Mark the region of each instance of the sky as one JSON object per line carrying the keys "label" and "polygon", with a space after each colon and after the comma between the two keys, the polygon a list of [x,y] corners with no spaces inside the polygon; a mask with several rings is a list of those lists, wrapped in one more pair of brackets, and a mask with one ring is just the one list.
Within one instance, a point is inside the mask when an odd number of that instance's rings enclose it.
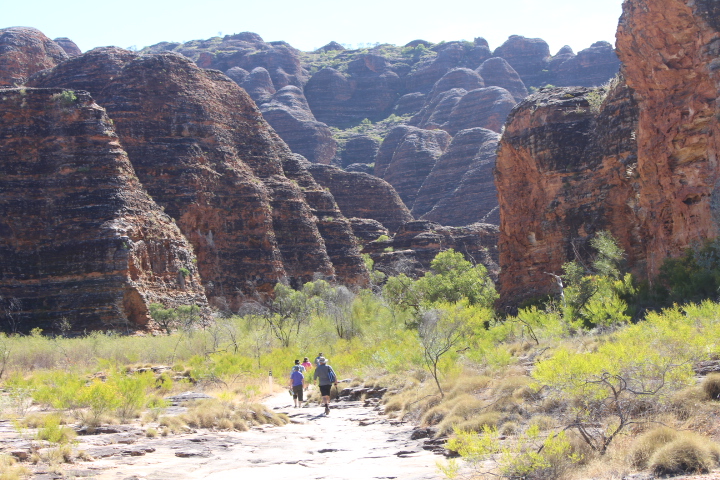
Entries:
{"label": "sky", "polygon": [[435,43],[442,41],[471,40],[483,36],[494,50],[513,34],[543,39],[549,44],[552,55],[564,45],[569,45],[577,52],[602,39],[614,45],[614,39],[623,0],[440,0],[432,1],[364,0],[353,2],[322,0],[289,1],[207,0],[125,0],[112,2],[93,0],[35,0],[28,2],[0,0],[0,28],[15,26],[28,26],[37,28],[50,38],[69,37],[84,51],[100,46],[143,47],[163,41],[186,41],[249,31],[257,33],[266,41],[283,40],[303,51],[313,50],[333,41],[354,46],[375,42],[402,45],[419,38]]}

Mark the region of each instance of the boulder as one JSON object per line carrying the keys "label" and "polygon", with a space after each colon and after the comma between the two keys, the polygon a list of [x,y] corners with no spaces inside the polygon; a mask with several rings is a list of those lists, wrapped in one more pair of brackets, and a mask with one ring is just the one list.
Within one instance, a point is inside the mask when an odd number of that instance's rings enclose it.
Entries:
{"label": "boulder", "polygon": [[257,67],[251,70],[241,85],[254,101],[259,105],[271,101],[276,90],[269,72],[264,67]]}
{"label": "boulder", "polygon": [[497,132],[501,131],[508,115],[516,103],[512,95],[505,89],[498,87],[488,87],[474,90],[461,97],[451,111],[446,123],[439,126],[452,135],[469,128],[481,127]]}

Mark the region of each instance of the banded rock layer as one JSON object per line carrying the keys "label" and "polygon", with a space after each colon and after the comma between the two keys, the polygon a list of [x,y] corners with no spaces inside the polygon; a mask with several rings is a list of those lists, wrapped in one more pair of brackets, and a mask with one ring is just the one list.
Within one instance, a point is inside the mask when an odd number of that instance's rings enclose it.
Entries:
{"label": "banded rock layer", "polygon": [[4,302],[3,330],[26,332],[35,327],[48,331],[70,330],[80,332],[93,329],[142,329],[148,324],[148,303],[157,302],[172,306],[207,303],[199,278],[192,247],[171,220],[143,189],[105,111],[86,93],[69,94],[57,89],[23,89],[0,89],[0,266],[0,300]]}
{"label": "banded rock layer", "polygon": [[[184,57],[173,53],[139,56],[118,48],[93,50],[33,79],[33,84],[89,90],[108,111],[140,179],[153,197],[171,215],[196,249],[199,269],[212,303],[222,308],[236,309],[247,294],[268,293],[277,281],[286,277],[293,283],[307,282],[318,274],[331,277],[336,273],[311,206],[302,188],[286,177],[283,164],[292,154],[265,121],[248,95],[234,82],[219,72],[201,69]],[[364,284],[368,273],[360,269],[359,275],[338,276],[338,280],[353,284]],[[344,239],[346,252],[352,252],[355,241],[349,233]],[[363,262],[356,253],[354,263]],[[338,245],[338,238],[333,236],[333,244]]]}

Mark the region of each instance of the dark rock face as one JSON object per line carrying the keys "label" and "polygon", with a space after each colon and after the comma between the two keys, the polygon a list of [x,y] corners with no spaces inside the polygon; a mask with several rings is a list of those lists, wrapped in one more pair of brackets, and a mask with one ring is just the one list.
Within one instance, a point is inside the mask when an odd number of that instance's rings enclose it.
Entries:
{"label": "dark rock face", "polygon": [[509,92],[518,103],[528,95],[528,91],[517,72],[503,59],[499,57],[494,57],[485,61],[477,70],[478,74],[483,78],[486,86],[494,86],[501,87]]}
{"label": "dark rock face", "polygon": [[453,89],[462,89],[469,91],[485,87],[484,79],[476,72],[466,68],[457,68],[451,70],[435,83],[429,95],[431,101],[438,95]]}
{"label": "dark rock face", "polygon": [[447,150],[439,159],[419,190],[411,213],[416,217],[452,226],[460,226],[478,222],[499,224],[497,193],[494,183],[493,173],[500,134],[480,127],[459,132],[453,139]]}
{"label": "dark rock face", "polygon": [[512,112],[500,143],[495,173],[500,209],[500,290],[503,301],[509,303],[525,298],[556,292],[555,279],[545,272],[560,274],[563,263],[575,258],[575,252],[587,254],[586,243],[595,232],[609,229],[625,250],[631,264],[641,258],[643,241],[635,215],[636,193],[637,144],[634,133],[638,127],[638,109],[631,89],[621,84],[611,91],[599,113],[590,108],[588,97],[592,89],[577,87],[543,90],[527,98]]}
{"label": "dark rock face", "polygon": [[330,190],[338,206],[345,217],[354,218],[372,219],[381,223],[388,230],[394,233],[403,223],[413,220],[413,217],[392,186],[382,179],[363,173],[348,172],[333,166],[317,165],[310,165],[308,169],[317,182]]}
{"label": "dark rock face", "polygon": [[305,95],[317,119],[330,125],[337,126],[347,125],[364,119],[377,120],[384,118],[389,114],[402,89],[402,83],[397,73],[393,71],[385,58],[379,55],[367,54],[349,62],[347,69],[348,77],[333,69],[324,69],[312,76],[305,87]]}
{"label": "dark rock face", "polygon": [[363,246],[383,235],[389,236],[390,232],[379,222],[375,220],[364,218],[349,218],[354,236],[358,238]]}
{"label": "dark rock face", "polygon": [[373,163],[380,145],[380,141],[372,137],[364,135],[358,135],[348,139],[344,146],[340,156],[341,160],[341,165],[345,167],[354,163],[367,164]]}
{"label": "dark rock face", "polygon": [[393,129],[384,140],[376,157],[375,174],[392,185],[408,208],[412,208],[419,189],[439,158],[449,145],[451,138],[447,132],[440,130],[429,130],[408,126],[400,126]]}
{"label": "dark rock face", "polygon": [[69,57],[74,57],[82,54],[82,52],[76,44],[70,39],[65,37],[54,38],[54,42],[60,46],[65,52]]}
{"label": "dark rock face", "polygon": [[[255,102],[259,105],[271,100],[276,91],[269,73],[264,67],[257,67],[251,70],[240,86],[241,85]],[[235,72],[237,77],[243,74],[237,75],[240,72]]]}
{"label": "dark rock face", "polygon": [[332,136],[330,129],[323,123],[316,121],[301,90],[294,86],[286,86],[273,95],[272,100],[260,106],[260,110],[267,121],[287,144],[293,152],[301,155],[311,162],[316,163],[329,164],[335,156],[337,148],[337,143]]}
{"label": "dark rock face", "polygon": [[52,68],[69,57],[62,48],[37,29],[26,27],[12,27],[10,28],[0,29],[0,86],[9,86],[22,85],[30,75],[47,68]]}
{"label": "dark rock face", "polygon": [[596,42],[590,47],[579,52],[576,56],[571,56],[558,64],[555,57],[551,60],[549,68],[551,77],[550,83],[559,86],[597,86],[601,85],[617,74],[620,68],[620,62],[611,44],[607,42]]}
{"label": "dark rock face", "polygon": [[385,241],[376,241],[368,243],[362,253],[369,253],[375,264],[375,268],[389,274],[405,273],[418,278],[429,270],[431,262],[439,252],[452,248],[464,254],[469,261],[484,264],[493,280],[497,279],[498,272],[497,253],[498,227],[494,225],[476,224],[459,227],[444,227],[430,221],[420,220],[406,223],[400,228],[392,239]]}
{"label": "dark rock face", "polygon": [[404,95],[398,100],[394,108],[393,113],[399,115],[413,114],[419,112],[422,108],[426,100],[426,95],[420,92],[416,92]]}
{"label": "dark rock face", "polygon": [[371,164],[364,164],[356,163],[346,166],[344,170],[348,172],[365,173],[370,175],[374,175],[374,166]]}
{"label": "dark rock face", "polygon": [[507,61],[519,75],[526,86],[538,87],[547,83],[547,73],[542,70],[546,70],[551,57],[548,44],[544,40],[537,38],[528,38],[517,35],[513,35],[502,45],[495,49],[493,57],[501,57]]}
{"label": "dark rock face", "polygon": [[427,129],[434,129],[443,128],[447,123],[453,110],[457,105],[462,97],[467,94],[467,90],[460,88],[455,88],[439,94],[426,104],[418,114],[413,116],[408,123],[409,125],[416,126]]}
{"label": "dark rock face", "polygon": [[251,71],[258,67],[264,68],[269,74],[272,79],[274,89],[278,90],[288,85],[294,85],[300,87],[307,81],[307,76],[300,64],[300,52],[284,42],[277,42],[267,43],[257,34],[250,32],[244,32],[236,35],[227,35],[222,38],[216,37],[206,40],[194,40],[183,44],[163,42],[147,48],[142,53],[159,53],[169,51],[180,53],[193,60],[202,68],[216,69],[225,72],[234,67],[239,67],[247,71]]}
{"label": "dark rock face", "polygon": [[460,98],[457,104],[452,110],[446,124],[441,127],[453,135],[462,130],[470,128],[480,127],[500,132],[509,113],[517,102],[508,91],[499,87],[488,87],[471,91]]}
{"label": "dark rock face", "polygon": [[[300,187],[285,176],[283,163],[292,153],[270,128],[245,92],[221,72],[200,69],[181,55],[171,54],[137,56],[117,49],[99,49],[71,60],[38,79],[38,83],[92,91],[112,116],[119,135],[141,180],[153,197],[175,220],[196,249],[200,273],[213,303],[223,308],[235,309],[247,294],[268,292],[280,278],[287,277],[294,283],[309,281],[316,274],[332,276],[334,271],[314,215]],[[114,72],[112,81],[106,81],[106,72]],[[87,71],[98,75],[78,74]]]}
{"label": "dark rock face", "polygon": [[157,302],[172,306],[207,303],[199,278],[192,247],[171,220],[142,188],[105,112],[85,93],[68,94],[59,89],[23,89],[0,90],[3,115],[0,115],[0,263],[3,267],[0,279],[0,297],[10,309],[3,319],[2,330],[26,332],[35,327],[48,331],[59,331],[64,320],[70,321],[70,330],[80,332],[86,329],[143,329],[148,327],[148,303]]}

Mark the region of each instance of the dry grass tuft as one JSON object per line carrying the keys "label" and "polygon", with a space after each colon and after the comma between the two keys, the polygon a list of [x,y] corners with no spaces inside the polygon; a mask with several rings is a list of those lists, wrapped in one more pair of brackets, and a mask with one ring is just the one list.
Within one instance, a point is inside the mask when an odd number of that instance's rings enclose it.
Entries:
{"label": "dry grass tuft", "polygon": [[662,426],[653,429],[643,434],[636,439],[630,452],[630,463],[635,467],[641,469],[647,468],[649,460],[656,451],[663,446],[678,438],[679,432],[668,427]]}
{"label": "dry grass tuft", "polygon": [[29,477],[31,475],[31,471],[26,467],[22,465],[18,465],[16,459],[8,455],[0,455],[0,480],[18,480]]}
{"label": "dry grass tuft", "polygon": [[702,403],[706,398],[706,393],[703,388],[694,386],[683,389],[676,392],[670,397],[668,404],[669,409],[679,420],[686,420],[696,414]]}
{"label": "dry grass tuft", "polygon": [[553,429],[558,424],[555,418],[548,415],[540,414],[534,416],[529,420],[528,425],[531,426],[536,426],[542,431]]}
{"label": "dry grass tuft", "polygon": [[192,428],[206,428],[218,430],[233,430],[244,431],[248,429],[248,425],[257,425],[270,424],[278,426],[288,424],[289,420],[286,415],[276,413],[261,404],[254,403],[248,404],[240,403],[224,402],[214,399],[200,401],[189,407],[188,412],[182,415],[182,419]]}
{"label": "dry grass tuft", "polygon": [[682,436],[661,447],[653,454],[648,463],[649,468],[657,475],[669,476],[687,473],[706,473],[718,465],[718,460],[720,456],[720,447],[705,437],[692,433],[684,432]]}
{"label": "dry grass tuft", "polygon": [[703,380],[702,385],[702,389],[705,394],[707,399],[712,400],[720,400],[720,373],[711,373]]}
{"label": "dry grass tuft", "polygon": [[[461,422],[457,426],[457,428],[467,431],[479,432],[483,431],[483,427],[496,427],[500,424],[502,416],[500,412],[491,411],[478,415],[472,417]],[[440,425],[439,429],[442,428]]]}

